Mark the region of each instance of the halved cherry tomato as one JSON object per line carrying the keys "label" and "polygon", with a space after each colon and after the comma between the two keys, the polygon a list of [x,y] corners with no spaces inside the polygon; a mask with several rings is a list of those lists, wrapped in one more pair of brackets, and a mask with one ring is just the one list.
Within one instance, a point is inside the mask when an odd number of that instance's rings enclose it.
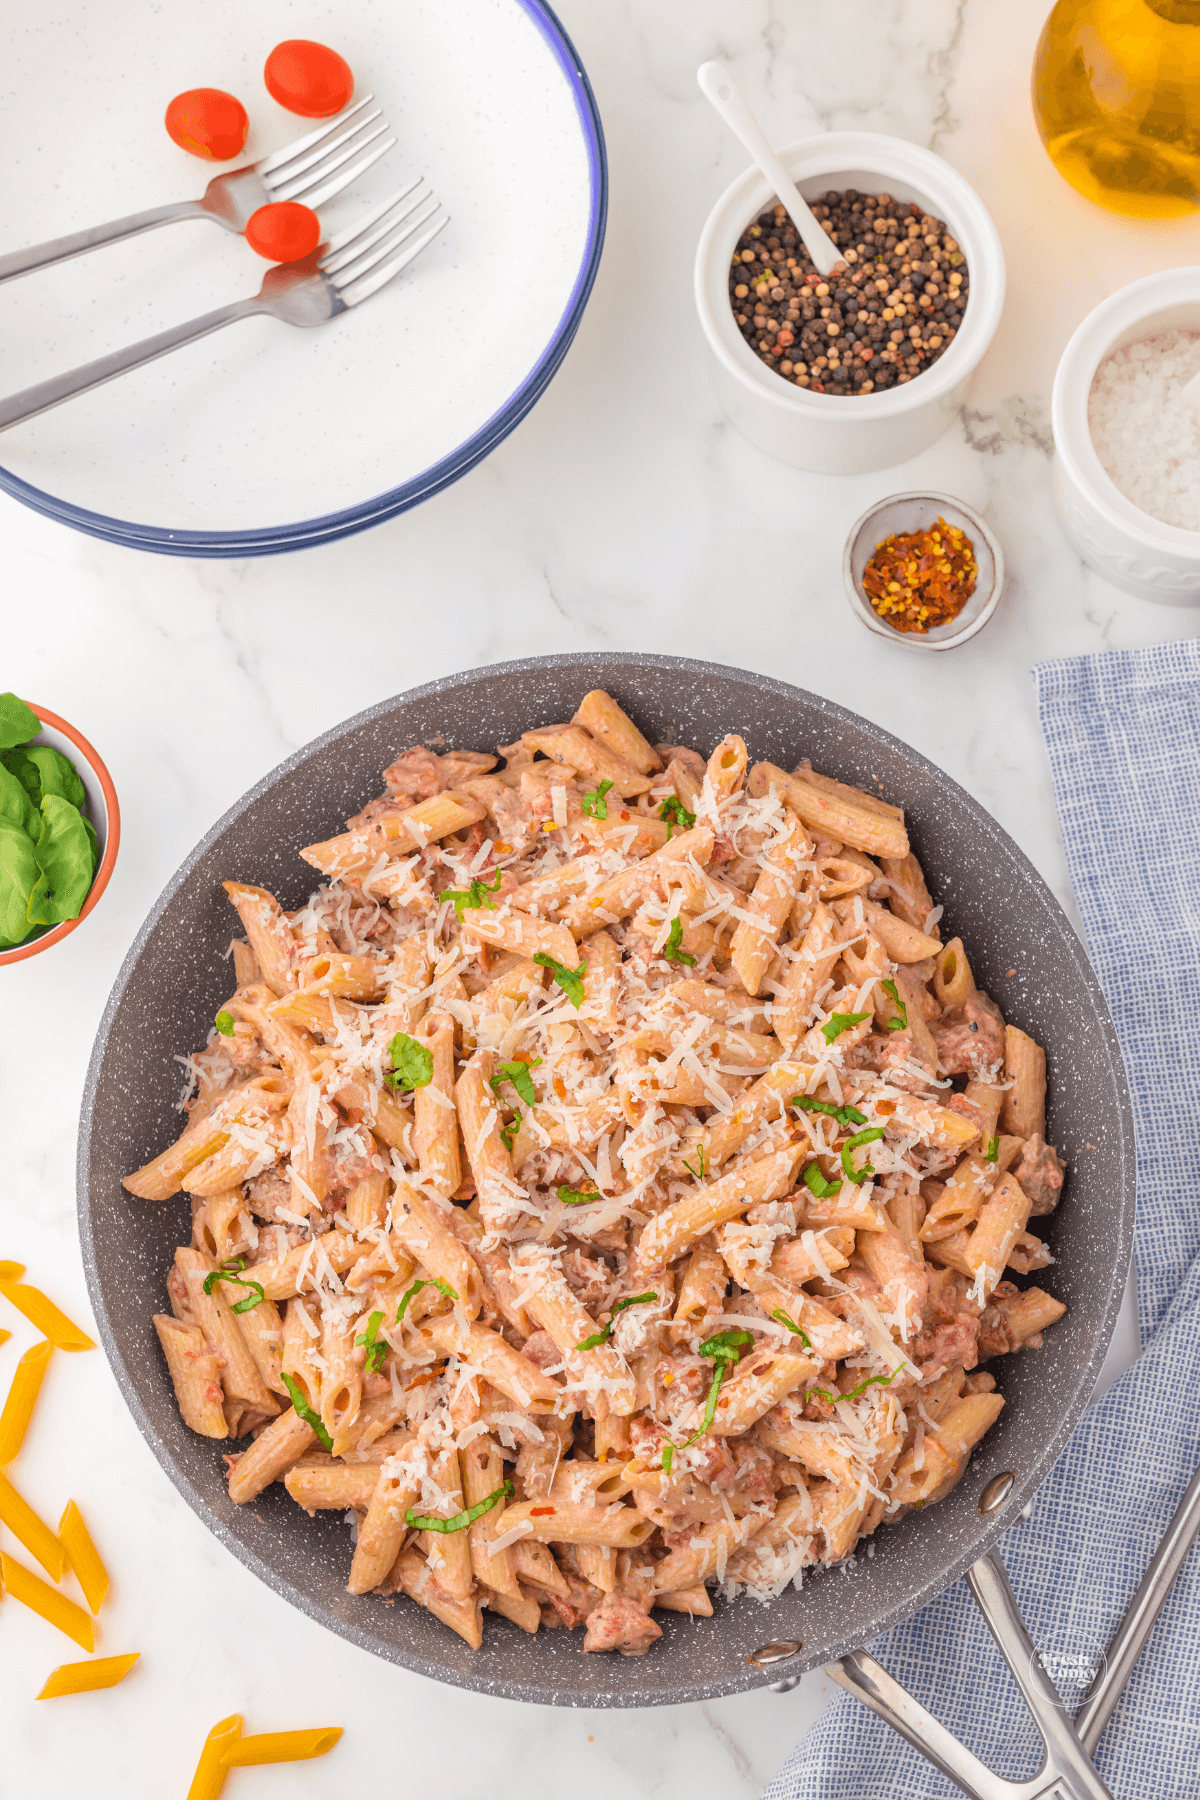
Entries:
{"label": "halved cherry tomato", "polygon": [[248,130],[248,118],[245,109],[235,97],[223,91],[211,88],[198,88],[178,95],[168,104],[165,116],[166,129],[174,142],[189,153],[206,160],[225,161],[238,156],[243,150]]}
{"label": "halved cherry tomato", "polygon": [[335,115],[348,104],[354,90],[354,76],[347,62],[332,49],[311,40],[284,40],[271,51],[264,68],[264,78],[269,93],[284,108],[301,116],[319,118]]}
{"label": "halved cherry tomato", "polygon": [[320,238],[320,224],[316,213],[304,205],[294,202],[280,202],[261,207],[252,215],[245,228],[246,242],[261,256],[277,263],[288,263],[307,257],[316,247]]}

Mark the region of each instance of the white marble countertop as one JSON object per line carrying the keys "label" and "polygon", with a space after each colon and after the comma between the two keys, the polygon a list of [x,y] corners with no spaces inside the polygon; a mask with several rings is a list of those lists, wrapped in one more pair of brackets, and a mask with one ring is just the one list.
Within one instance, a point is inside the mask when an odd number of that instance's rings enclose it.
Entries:
{"label": "white marble countertop", "polygon": [[[1050,506],[1048,396],[1057,355],[1084,312],[1128,279],[1194,258],[1195,225],[1140,226],[1096,211],[1060,181],[1037,142],[1027,97],[1030,60],[1048,0],[844,0],[829,8],[783,0],[704,0],[657,10],[613,0],[559,0],[595,86],[607,133],[612,185],[608,242],[594,298],[566,364],[533,414],[488,462],[431,503],[383,527],[321,551],[239,563],[185,562],[110,548],[0,500],[6,578],[3,686],[66,715],[102,750],[120,793],[125,834],[113,883],[93,918],[52,953],[4,970],[0,1066],[1,1256],[17,1257],[82,1323],[89,1315],[74,1222],[74,1121],[94,1028],[126,947],[164,881],[215,817],[288,752],[370,702],[441,674],[513,656],[594,647],[672,651],[770,672],[866,713],[944,767],[1000,820],[1071,908],[1029,669],[1043,658],[1175,639],[1197,631],[1196,615],[1128,598],[1087,573],[1063,539]],[[585,1793],[753,1800],[823,1704],[829,1685],[814,1673],[796,1690],[642,1713],[542,1711],[444,1688],[376,1661],[290,1611],[208,1536],[144,1447],[101,1355],[55,1358],[19,1475],[23,1491],[49,1518],[72,1496],[82,1504],[116,1579],[102,1619],[101,1654],[141,1649],[142,1666],[116,1691],[40,1706],[32,1700],[50,1667],[79,1653],[12,1600],[0,1606],[0,1690],[5,1694],[5,1791],[154,1800],[185,1793],[205,1731],[237,1709],[251,1732],[326,1721],[346,1727],[333,1759],[231,1778],[230,1793],[323,1796],[392,1777],[446,1779],[446,1744],[467,1745],[464,1798],[518,1789],[529,1800],[551,1800],[568,1772]],[[721,419],[691,301],[691,256],[705,212],[745,160],[700,97],[693,71],[712,54],[726,56],[779,142],[818,128],[878,128],[938,149],[975,184],[995,217],[1010,265],[1008,310],[958,425],[904,469],[838,480],[772,464]],[[874,498],[917,485],[953,491],[986,514],[1009,556],[1009,590],[984,636],[946,658],[921,659],[864,633],[842,598],[839,561],[847,527]],[[0,1354],[0,1386],[34,1333],[21,1322]]]}

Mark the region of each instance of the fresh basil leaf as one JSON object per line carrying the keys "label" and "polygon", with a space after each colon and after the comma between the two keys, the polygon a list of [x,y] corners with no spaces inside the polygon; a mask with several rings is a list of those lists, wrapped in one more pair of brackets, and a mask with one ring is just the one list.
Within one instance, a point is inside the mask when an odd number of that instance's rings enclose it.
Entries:
{"label": "fresh basil leaf", "polygon": [[847,1029],[865,1020],[870,1016],[868,1012],[856,1013],[835,1013],[820,1027],[827,1043],[832,1043]]}
{"label": "fresh basil leaf", "polygon": [[39,875],[27,902],[27,919],[30,924],[52,925],[78,918],[92,882],[93,872],[92,851],[82,817],[76,806],[56,794],[47,793],[42,800],[41,830],[35,846]]}
{"label": "fresh basil leaf", "polygon": [[736,1359],[732,1355],[716,1362],[712,1381],[707,1398],[704,1416],[700,1427],[679,1448],[686,1449],[710,1429],[714,1421],[716,1407],[721,1387],[729,1368]]}
{"label": "fresh basil leaf", "polygon": [[375,1311],[370,1314],[365,1332],[355,1337],[355,1344],[365,1347],[364,1371],[369,1374],[377,1373],[382,1366],[388,1347],[387,1341],[378,1342],[378,1333],[384,1317],[382,1311]]}
{"label": "fresh basil leaf", "polygon": [[696,822],[696,816],[688,810],[676,796],[670,796],[663,801],[659,811],[659,818],[668,823],[668,842],[673,835],[673,827],[678,826],[684,829],[693,829]]}
{"label": "fresh basil leaf", "polygon": [[597,789],[585,792],[581,800],[581,810],[585,815],[605,821],[608,816],[608,805],[605,797],[613,786],[612,780],[606,779],[600,782]]}
{"label": "fresh basil leaf", "polygon": [[281,1371],[282,1379],[292,1401],[296,1415],[311,1427],[325,1450],[331,1451],[333,1442],[320,1417],[307,1402],[300,1387],[288,1373]]}
{"label": "fresh basil leaf", "polygon": [[665,958],[691,966],[695,966],[696,958],[681,949],[682,935],[682,919],[677,915],[672,921],[663,952]]}
{"label": "fresh basil leaf", "polygon": [[855,1168],[851,1153],[856,1149],[877,1141],[883,1137],[882,1128],[871,1128],[860,1132],[850,1138],[842,1148],[840,1155],[841,1164],[849,1180],[856,1185],[860,1185],[876,1172],[868,1160],[861,1170]]}
{"label": "fresh basil leaf", "polygon": [[35,842],[40,833],[41,819],[39,808],[20,779],[6,767],[0,764],[0,822],[23,832]]}
{"label": "fresh basil leaf", "polygon": [[794,1322],[786,1312],[778,1308],[773,1311],[771,1316],[783,1324],[792,1333],[799,1336],[806,1349],[811,1351],[813,1347],[811,1341],[803,1329]]}
{"label": "fresh basil leaf", "polygon": [[235,1033],[236,1022],[232,1014],[223,1009],[216,1016],[214,1021],[217,1031],[225,1037],[232,1037]]}
{"label": "fresh basil leaf", "polygon": [[253,1291],[235,1303],[230,1303],[230,1311],[236,1314],[242,1314],[252,1310],[265,1300],[265,1290],[257,1281],[244,1277],[241,1272],[245,1267],[245,1258],[240,1257],[227,1261],[207,1276],[202,1284],[205,1295],[211,1295],[217,1282],[230,1281]]}
{"label": "fresh basil leaf", "polygon": [[31,895],[40,875],[34,844],[26,833],[7,824],[0,824],[0,936],[9,946],[23,942],[31,934],[28,910]]}
{"label": "fresh basil leaf", "polygon": [[388,1053],[392,1066],[392,1072],[384,1077],[384,1085],[394,1090],[410,1091],[429,1084],[433,1077],[433,1059],[431,1051],[407,1034],[400,1032],[393,1037],[388,1047]]}
{"label": "fresh basil leaf", "polygon": [[999,1147],[999,1135],[993,1135],[988,1141],[984,1160],[990,1163],[994,1163],[998,1162]]}
{"label": "fresh basil leaf", "polygon": [[868,1378],[847,1393],[831,1393],[826,1390],[816,1389],[808,1390],[805,1394],[805,1401],[815,1397],[825,1400],[829,1404],[835,1404],[841,1401],[850,1401],[860,1396],[872,1385],[888,1385],[909,1365],[902,1363],[888,1376],[875,1376]]}
{"label": "fresh basil leaf", "polygon": [[530,1072],[531,1067],[540,1066],[542,1059],[538,1058],[532,1064],[516,1061],[501,1063],[496,1074],[489,1079],[489,1084],[497,1094],[505,1081],[510,1082],[521,1100],[528,1106],[534,1106],[538,1100]]}
{"label": "fresh basil leaf", "polygon": [[840,1191],[841,1181],[830,1181],[825,1178],[818,1164],[814,1161],[806,1167],[803,1178],[806,1185],[814,1196],[819,1199],[835,1197]]}
{"label": "fresh basil leaf", "polygon": [[42,728],[40,721],[30,708],[12,692],[0,694],[0,749],[7,749],[24,744],[39,734]]}
{"label": "fresh basil leaf", "polygon": [[658,1298],[656,1291],[648,1292],[621,1299],[612,1306],[610,1318],[600,1331],[587,1337],[576,1346],[577,1349],[586,1350],[599,1347],[606,1343],[619,1313],[635,1305],[651,1302]]}
{"label": "fresh basil leaf", "polygon": [[662,1467],[665,1474],[670,1476],[673,1464],[675,1446],[669,1442],[663,1445],[662,1456]]}
{"label": "fresh basil leaf", "polygon": [[698,1148],[697,1159],[697,1166],[695,1167],[684,1158],[681,1165],[692,1174],[697,1181],[703,1180],[707,1167],[707,1161],[704,1147],[702,1143]]}
{"label": "fresh basil leaf", "polygon": [[447,1298],[457,1301],[459,1297],[457,1291],[439,1277],[416,1280],[408,1289],[402,1297],[397,1310],[395,1324],[400,1325],[410,1302],[421,1289],[433,1285]]}
{"label": "fresh basil leaf", "polygon": [[429,1516],[417,1515],[414,1508],[407,1509],[404,1522],[412,1529],[429,1531],[444,1535],[458,1532],[465,1529],[493,1508],[499,1501],[513,1494],[513,1483],[506,1479],[498,1488],[475,1505],[460,1512],[449,1519],[441,1519]]}
{"label": "fresh basil leaf", "polygon": [[91,850],[93,870],[93,875],[100,864],[100,850],[97,835],[93,826],[86,815],[81,815]]}
{"label": "fresh basil leaf", "polygon": [[853,1106],[848,1105],[841,1107],[797,1094],[789,1103],[802,1110],[829,1116],[843,1126],[853,1123],[866,1124],[866,1115]]}
{"label": "fresh basil leaf", "polygon": [[576,969],[570,969],[544,952],[537,952],[533,958],[534,962],[549,969],[554,980],[560,987],[573,1006],[577,1009],[581,1006],[584,996],[583,979],[586,973],[586,962],[581,962]]}
{"label": "fresh basil leaf", "polygon": [[0,763],[20,781],[35,808],[39,810],[42,794],[40,773],[24,748],[13,748],[0,752]]}
{"label": "fresh basil leaf", "polygon": [[887,1030],[892,1031],[907,1029],[907,1004],[900,999],[895,980],[888,979],[881,982],[881,987],[890,997],[899,1011],[887,1023]]}
{"label": "fresh basil leaf", "polygon": [[519,1131],[522,1120],[522,1116],[518,1110],[515,1116],[506,1125],[502,1126],[499,1134],[504,1148],[511,1154],[513,1148],[515,1137]]}
{"label": "fresh basil leaf", "polygon": [[466,908],[497,910],[494,903],[484,897],[489,893],[495,892],[499,889],[501,881],[501,873],[497,870],[494,882],[488,884],[479,879],[472,880],[466,890],[444,889],[438,896],[439,902],[452,901],[461,923]]}
{"label": "fresh basil leaf", "polygon": [[743,1348],[753,1343],[753,1334],[747,1330],[733,1329],[714,1335],[699,1345],[699,1354],[704,1357],[733,1362],[739,1360]]}
{"label": "fresh basil leaf", "polygon": [[49,746],[33,745],[28,748],[25,753],[38,772],[41,781],[42,797],[51,794],[57,795],[80,810],[87,805],[86,789],[73,763],[59,751]]}
{"label": "fresh basil leaf", "polygon": [[559,1184],[556,1191],[559,1204],[578,1205],[598,1200],[602,1197],[597,1189],[583,1189],[575,1190],[564,1184]]}

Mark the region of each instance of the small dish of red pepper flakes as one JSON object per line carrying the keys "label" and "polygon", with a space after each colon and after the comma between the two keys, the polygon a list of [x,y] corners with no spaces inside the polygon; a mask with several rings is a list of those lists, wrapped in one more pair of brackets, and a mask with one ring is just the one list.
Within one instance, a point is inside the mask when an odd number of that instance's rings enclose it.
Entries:
{"label": "small dish of red pepper flakes", "polygon": [[949,494],[917,491],[892,495],[866,510],[850,531],[843,555],[843,576],[849,605],[869,632],[915,652],[945,652],[966,643],[984,627],[996,610],[1004,586],[1005,562],[1002,547],[984,519],[964,502]]}
{"label": "small dish of red pepper flakes", "polygon": [[863,571],[862,586],[875,612],[897,631],[923,633],[949,623],[959,614],[974,591],[979,571],[972,542],[965,532],[939,516],[932,527],[890,535],[876,546]]}

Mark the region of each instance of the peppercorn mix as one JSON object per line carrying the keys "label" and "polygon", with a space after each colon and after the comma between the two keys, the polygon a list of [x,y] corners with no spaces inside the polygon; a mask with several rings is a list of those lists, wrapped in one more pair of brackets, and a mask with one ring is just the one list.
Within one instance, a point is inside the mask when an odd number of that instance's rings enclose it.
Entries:
{"label": "peppercorn mix", "polygon": [[846,258],[827,278],[817,272],[784,207],[779,203],[761,213],[739,239],[730,272],[729,293],[736,322],[753,352],[785,380],[813,392],[847,396],[866,395],[909,382],[945,353],[961,324],[968,301],[969,275],[966,260],[944,222],[890,196],[831,190],[810,208]]}

